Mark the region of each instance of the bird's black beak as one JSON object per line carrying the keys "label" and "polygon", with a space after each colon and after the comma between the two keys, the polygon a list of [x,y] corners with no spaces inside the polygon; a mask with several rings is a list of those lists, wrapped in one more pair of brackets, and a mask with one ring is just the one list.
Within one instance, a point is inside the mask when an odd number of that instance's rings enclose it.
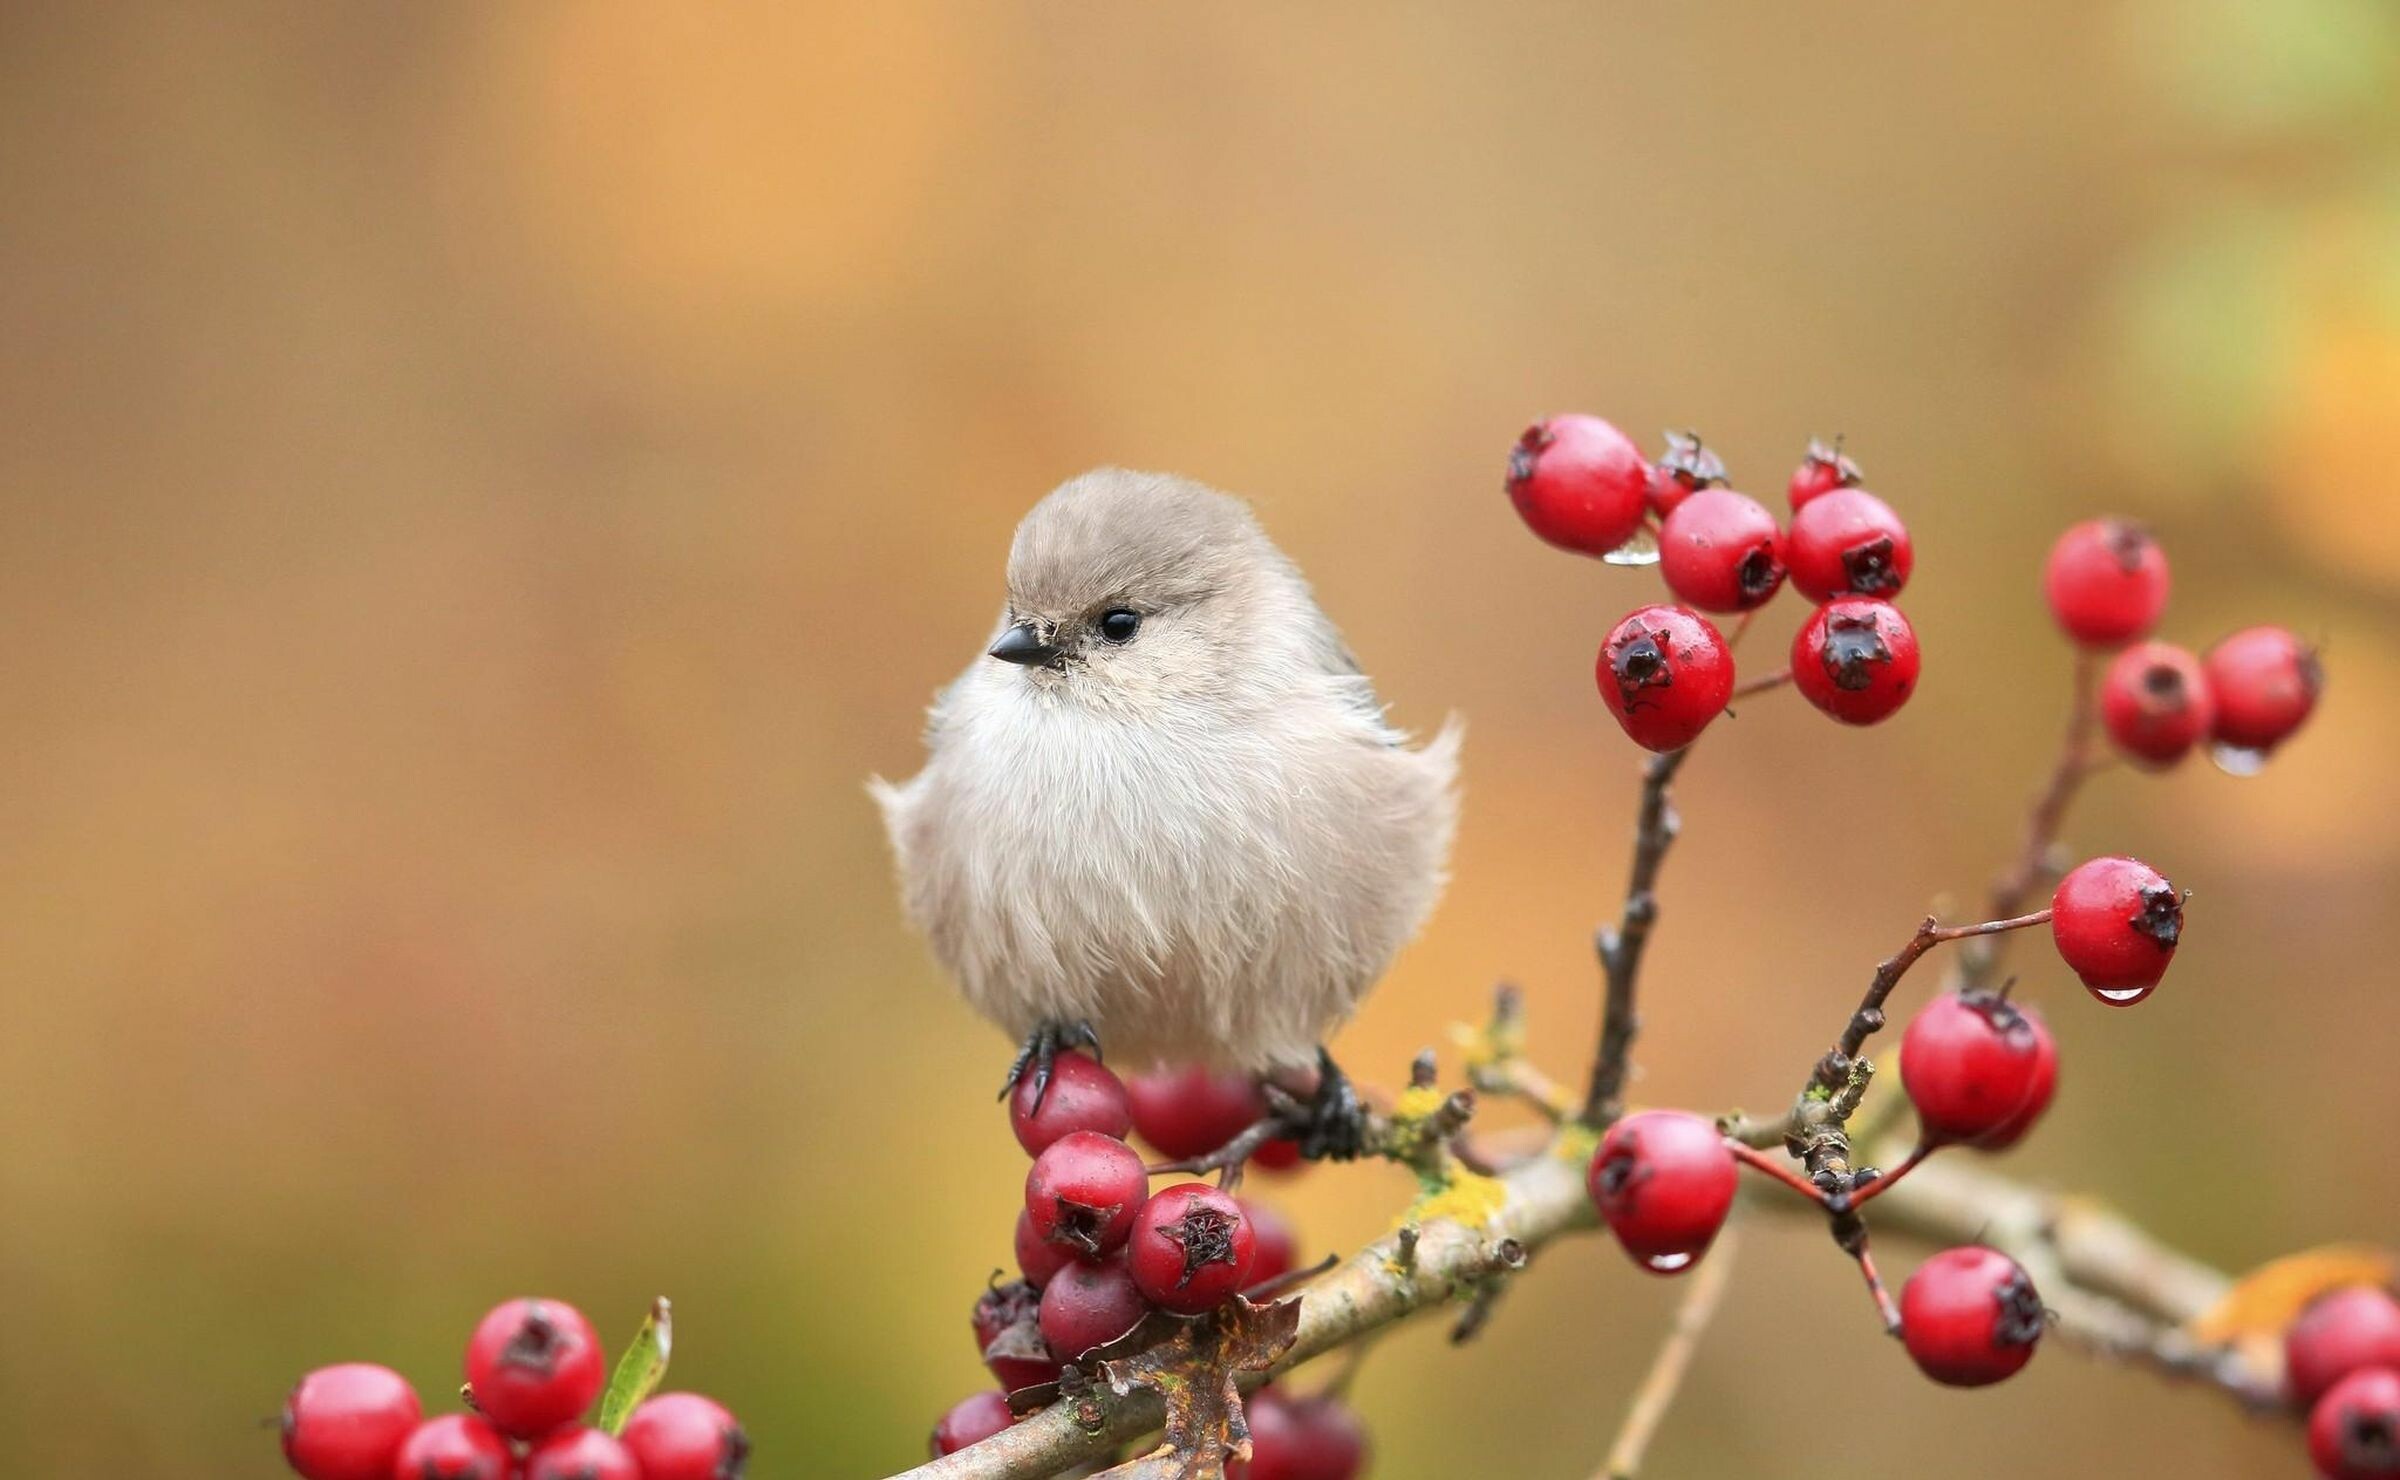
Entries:
{"label": "bird's black beak", "polygon": [[1028,667],[1046,666],[1059,657],[1060,649],[1042,637],[1033,623],[1025,622],[1011,627],[1004,632],[989,650],[989,656],[1010,663]]}

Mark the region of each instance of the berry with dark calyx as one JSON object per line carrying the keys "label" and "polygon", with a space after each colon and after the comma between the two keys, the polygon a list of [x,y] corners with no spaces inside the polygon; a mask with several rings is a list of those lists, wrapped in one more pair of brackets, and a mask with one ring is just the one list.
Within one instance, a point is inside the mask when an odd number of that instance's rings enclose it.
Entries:
{"label": "berry with dark calyx", "polygon": [[1131,1128],[1132,1118],[1125,1086],[1114,1072],[1082,1053],[1069,1051],[1056,1055],[1050,1077],[1037,1107],[1033,1074],[1020,1077],[1010,1099],[1010,1121],[1016,1137],[1028,1154],[1036,1156],[1064,1135],[1076,1131],[1090,1131],[1121,1140]]}
{"label": "berry with dark calyx", "polygon": [[1142,1160],[1124,1141],[1087,1130],[1061,1136],[1037,1157],[1025,1181],[1025,1201],[1033,1232],[1044,1241],[1071,1249],[1084,1258],[1095,1258],[1123,1246],[1146,1195],[1147,1179]]}
{"label": "berry with dark calyx", "polygon": [[1127,1266],[1139,1291],[1154,1305],[1178,1314],[1198,1316],[1250,1285],[1257,1238],[1240,1204],[1225,1192],[1205,1183],[1188,1183],[1166,1188],[1149,1199],[1138,1217],[1127,1247]]}
{"label": "berry with dark calyx", "polygon": [[1216,1152],[1268,1114],[1267,1104],[1253,1077],[1239,1072],[1217,1072],[1198,1066],[1171,1069],[1162,1066],[1130,1077],[1126,1083],[1134,1131],[1168,1159],[1180,1160]]}
{"label": "berry with dark calyx", "polygon": [[1691,743],[1726,706],[1734,686],[1734,664],[1721,634],[1704,618],[1680,606],[1656,605],[1641,608],[1623,619],[1605,638],[1596,663],[1596,679],[1603,701],[1631,739],[1652,752],[1673,751]]}
{"label": "berry with dark calyx", "polygon": [[1020,1280],[988,1287],[974,1307],[972,1320],[977,1352],[982,1352],[1006,1329],[1020,1320],[1032,1317],[1039,1309],[1039,1288],[1028,1281]]}
{"label": "berry with dark calyx", "polygon": [[422,1418],[418,1396],[406,1380],[389,1368],[369,1363],[345,1363],[318,1369],[304,1376],[288,1397],[281,1418],[282,1446],[289,1465],[307,1480],[388,1480],[397,1450]]}
{"label": "berry with dark calyx", "polygon": [[2022,1140],[2046,1112],[2055,1096],[2058,1078],[2058,1052],[2055,1040],[2038,1014],[2027,1006],[2017,1008],[2034,1032],[2036,1041],[2034,1078],[2032,1087],[2023,1105],[2004,1123],[1974,1144],[1980,1149],[1997,1152],[2012,1147]]}
{"label": "berry with dark calyx", "polygon": [[2051,928],[2060,955],[2098,999],[2111,1005],[2130,1006],[2146,997],[2163,976],[2179,942],[2184,917],[2183,896],[2161,873],[2136,859],[2106,855],[2081,864],[2062,879],[2053,897]]}
{"label": "berry with dark calyx", "polygon": [[1040,1332],[1053,1358],[1069,1363],[1122,1336],[1141,1323],[1152,1308],[1121,1257],[1094,1263],[1079,1262],[1062,1271],[1043,1292],[1039,1317]]}
{"label": "berry with dark calyx", "polygon": [[634,1458],[621,1442],[596,1428],[580,1428],[561,1432],[535,1446],[525,1461],[522,1480],[645,1480]]}
{"label": "berry with dark calyx", "polygon": [[1848,594],[1890,598],[1904,588],[1913,568],[1913,549],[1905,525],[1881,499],[1860,488],[1837,488],[1809,500],[1795,511],[1784,544],[1784,558],[1794,585],[1811,600],[1822,603]]}
{"label": "berry with dark calyx", "polygon": [[1288,1219],[1272,1206],[1247,1199],[1237,1199],[1239,1205],[1252,1231],[1255,1243],[1250,1278],[1252,1288],[1282,1277],[1298,1266],[1298,1241],[1296,1231]]}
{"label": "berry with dark calyx", "polygon": [[1056,1271],[1077,1256],[1076,1249],[1066,1244],[1048,1242],[1037,1233],[1029,1210],[1020,1210],[1014,1234],[1014,1250],[1023,1280],[1036,1291],[1053,1277]]}
{"label": "berry with dark calyx", "polygon": [[1587,1192],[1623,1248],[1641,1267],[1661,1275],[1688,1270],[1707,1249],[1724,1222],[1736,1193],[1736,1163],[1715,1126],[1701,1117],[1682,1111],[1652,1110],[1625,1117],[1608,1129],[1587,1170]]}
{"label": "berry with dark calyx", "polygon": [[515,1438],[536,1439],[579,1419],[597,1398],[605,1379],[601,1345],[589,1321],[573,1307],[553,1300],[516,1299],[495,1308],[478,1324],[466,1351],[465,1368],[469,1392],[476,1411],[502,1433]]}
{"label": "berry with dark calyx", "polygon": [[749,1438],[730,1412],[715,1401],[695,1393],[675,1392],[652,1397],[636,1408],[626,1423],[621,1439],[640,1465],[642,1480],[742,1480],[750,1452]]}
{"label": "berry with dark calyx", "polygon": [[[1355,1415],[1338,1397],[1328,1395],[1292,1396],[1276,1385],[1259,1389],[1245,1403],[1253,1448],[1246,1480],[1351,1480],[1363,1473],[1368,1447],[1365,1432]],[[1228,1480],[1241,1480],[1241,1471],[1228,1467]]]}
{"label": "berry with dark calyx", "polygon": [[515,1474],[515,1458],[503,1436],[484,1418],[469,1414],[450,1414],[428,1420],[416,1427],[399,1446],[389,1474],[397,1480],[508,1480]]}
{"label": "berry with dark calyx", "polygon": [[1039,1298],[982,1346],[982,1361],[1004,1392],[1014,1392],[1052,1381],[1059,1377],[1061,1364],[1051,1353],[1039,1326]]}
{"label": "berry with dark calyx", "polygon": [[1841,598],[1819,607],[1794,635],[1790,657],[1793,684],[1816,709],[1843,723],[1862,726],[1879,723],[1898,710],[1913,694],[1922,661],[1914,629],[1900,610],[1886,602],[1865,598]]}
{"label": "berry with dark calyx", "polygon": [[961,1400],[945,1413],[932,1430],[929,1445],[931,1456],[937,1458],[957,1452],[1003,1431],[1016,1421],[1005,1394],[985,1390]]}
{"label": "berry with dark calyx", "polygon": [[1864,480],[1860,467],[1842,451],[1841,442],[1838,438],[1831,445],[1820,439],[1812,439],[1802,462],[1789,479],[1787,494],[1790,505],[1795,512],[1816,498],[1840,488],[1856,487]]}
{"label": "berry with dark calyx", "polygon": [[1666,432],[1668,451],[1651,467],[1647,498],[1652,514],[1663,519],[1697,490],[1727,486],[1727,471],[1722,459],[1704,445],[1696,431]]}
{"label": "berry with dark calyx", "polygon": [[1521,518],[1542,539],[1561,548],[1597,557],[1623,547],[1639,528],[1647,506],[1650,469],[1633,440],[1606,421],[1587,415],[1561,414],[1533,424],[1521,435],[1510,456],[1506,488]]}
{"label": "berry with dark calyx", "polygon": [[2210,733],[2215,711],[2212,689],[2198,660],[2181,647],[2154,641],[2129,646],[2113,660],[2100,685],[2101,717],[2116,747],[2143,766],[2164,767],[2175,764]]}
{"label": "berry with dark calyx", "polygon": [[2048,556],[2044,577],[2046,598],[2056,622],[2080,646],[2109,648],[2148,635],[2163,611],[2170,588],[2169,566],[2163,552],[2145,529],[2127,520],[2108,518],[2077,523],[2061,534]]}
{"label": "berry with dark calyx", "polygon": [[2387,1480],[2400,1474],[2400,1369],[2377,1367],[2353,1372],[2316,1401],[2308,1423],[2308,1445],[2312,1461],[2324,1480]]}
{"label": "berry with dark calyx", "polygon": [[1767,602],[1783,584],[1785,572],[1781,557],[1782,535],[1773,515],[1755,500],[1727,488],[1707,488],[1691,493],[1667,516],[1659,538],[1661,573],[1667,585],[1680,599],[1701,610],[1724,613],[1749,611]]}
{"label": "berry with dark calyx", "polygon": [[2046,1028],[1997,993],[1978,992],[1944,994],[1933,999],[1911,1021],[1902,1041],[1901,1072],[1904,1086],[1919,1116],[1924,1144],[1977,1143],[2010,1130],[2031,1099],[2039,1079]]}
{"label": "berry with dark calyx", "polygon": [[2046,1313],[2027,1273],[2009,1257],[1987,1247],[1969,1246],[1946,1250],[1927,1260],[1909,1279],[1900,1296],[1901,1334],[1910,1356],[1927,1376],[1947,1386],[1977,1387],[1999,1382],[2021,1369],[2031,1357],[2045,1326]]}
{"label": "berry with dark calyx", "polygon": [[2264,625],[2239,631],[2219,641],[2205,656],[2203,665],[2216,706],[2210,734],[2221,744],[2243,750],[2267,752],[2289,737],[2309,716],[2323,688],[2323,673],[2315,651],[2286,629]]}
{"label": "berry with dark calyx", "polygon": [[2310,1406],[2342,1379],[2365,1367],[2400,1368],[2400,1305],[2386,1289],[2362,1285],[2335,1289],[2310,1302],[2286,1332],[2285,1343],[2287,1384],[2296,1403]]}

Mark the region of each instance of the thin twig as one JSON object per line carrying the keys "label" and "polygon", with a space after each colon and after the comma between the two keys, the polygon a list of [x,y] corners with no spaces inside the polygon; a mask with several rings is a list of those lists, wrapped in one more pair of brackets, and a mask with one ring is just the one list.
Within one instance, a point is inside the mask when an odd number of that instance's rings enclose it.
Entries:
{"label": "thin twig", "polygon": [[1600,1040],[1581,1119],[1597,1129],[1613,1122],[1622,1112],[1631,1048],[1639,1026],[1635,990],[1642,952],[1657,914],[1655,886],[1660,867],[1681,826],[1669,796],[1670,784],[1691,750],[1687,747],[1653,756],[1645,766],[1632,863],[1620,924],[1600,929],[1595,944],[1606,984]]}
{"label": "thin twig", "polygon": [[1737,684],[1728,702],[1738,702],[1749,697],[1779,688],[1791,682],[1792,674],[1789,666]]}
{"label": "thin twig", "polygon": [[1685,1378],[1699,1343],[1720,1306],[1730,1280],[1738,1240],[1730,1228],[1723,1233],[1695,1273],[1648,1372],[1637,1391],[1597,1480],[1632,1480]]}
{"label": "thin twig", "polygon": [[1884,1025],[1883,1005],[1907,970],[1935,944],[1998,934],[2048,922],[2052,913],[2047,908],[2027,914],[1969,925],[1941,926],[1936,918],[1928,915],[1902,949],[1880,964],[1861,1003],[1851,1017],[1833,1049],[1816,1065],[1815,1082],[1827,1090],[1837,1089],[1848,1081],[1851,1065],[1870,1036]]}
{"label": "thin twig", "polygon": [[1787,1186],[1820,1207],[1825,1201],[1824,1194],[1811,1183],[1763,1151],[1755,1149],[1738,1139],[1728,1136],[1725,1144],[1738,1162]]}
{"label": "thin twig", "polygon": [[[2068,722],[2052,772],[2029,810],[2017,858],[1993,882],[1986,914],[1994,918],[2017,914],[2050,874],[2050,855],[2067,812],[2085,779],[2101,767],[2093,759],[2096,722],[2096,659],[2090,652],[2078,649],[2073,672],[2073,694]],[[1965,952],[1960,963],[1960,981],[1967,986],[1982,985],[1996,968],[2003,947],[2000,941]]]}

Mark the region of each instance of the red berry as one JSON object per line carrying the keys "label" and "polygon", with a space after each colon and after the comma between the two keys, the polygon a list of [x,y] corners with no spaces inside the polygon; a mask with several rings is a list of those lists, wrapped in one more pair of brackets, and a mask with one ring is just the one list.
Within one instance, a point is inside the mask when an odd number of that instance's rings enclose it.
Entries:
{"label": "red berry", "polygon": [[1197,1315],[1213,1308],[1251,1283],[1257,1238],[1241,1206],[1230,1195],[1204,1183],[1185,1183],[1165,1189],[1149,1199],[1138,1216],[1127,1249],[1127,1266],[1138,1289],[1151,1303],[1178,1314]]}
{"label": "red berry", "polygon": [[1816,439],[1811,440],[1804,460],[1791,476],[1787,489],[1790,505],[1795,512],[1822,495],[1840,488],[1856,487],[1863,479],[1858,465],[1843,453],[1838,439],[1831,445]]}
{"label": "red berry", "polygon": [[961,1400],[945,1413],[932,1430],[929,1447],[933,1458],[938,1458],[961,1450],[999,1433],[1013,1425],[1015,1419],[1005,1395],[994,1391],[982,1391]]}
{"label": "red berry", "polygon": [[1633,612],[1610,631],[1600,650],[1595,673],[1601,696],[1629,737],[1648,750],[1665,753],[1688,745],[1725,708],[1735,683],[1732,657],[1717,629],[1698,614],[1677,606],[1652,605]]}
{"label": "red berry", "polygon": [[1724,1221],[1735,1196],[1737,1176],[1734,1158],[1713,1123],[1685,1111],[1653,1110],[1626,1117],[1609,1128],[1586,1171],[1588,1194],[1624,1249],[1639,1264],[1655,1273],[1674,1274],[1689,1268],[1710,1245]]}
{"label": "red berry", "polygon": [[1727,485],[1727,470],[1720,457],[1704,445],[1696,431],[1674,432],[1667,432],[1668,451],[1650,469],[1648,501],[1651,512],[1662,520],[1695,491]]}
{"label": "red berry", "polygon": [[406,1380],[389,1368],[365,1362],[328,1366],[307,1374],[289,1395],[281,1419],[283,1450],[292,1468],[308,1480],[388,1480],[396,1451],[422,1418],[418,1397]]}
{"label": "red berry", "polygon": [[2323,687],[2323,673],[2315,652],[2286,629],[2269,626],[2246,629],[2224,638],[2207,653],[2203,664],[2216,705],[2211,736],[2221,743],[2242,749],[2266,751],[2281,743],[2307,719]]}
{"label": "red berry", "polygon": [[2312,1461],[2325,1480],[2387,1480],[2400,1474],[2400,1372],[2386,1366],[2359,1370],[2337,1384],[2316,1403],[2309,1420],[2308,1441]]}
{"label": "red berry", "polygon": [[1250,1277],[1251,1287],[1265,1284],[1288,1273],[1298,1265],[1298,1241],[1296,1232],[1289,1220],[1271,1206],[1243,1198],[1239,1205],[1254,1235],[1255,1245]]}
{"label": "red berry", "polygon": [[2040,1076],[2047,1031],[2034,1019],[1994,992],[1972,992],[1937,996],[1911,1021],[1902,1041],[1901,1072],[1905,1089],[1916,1109],[1926,1144],[1978,1143],[2012,1129],[2031,1100]]}
{"label": "red berry", "polygon": [[1057,1270],[1077,1257],[1075,1249],[1065,1244],[1047,1242],[1035,1229],[1030,1210],[1020,1210],[1014,1234],[1015,1253],[1024,1281],[1037,1291],[1053,1277]]}
{"label": "red berry", "polygon": [[2400,1304],[2385,1290],[2371,1286],[2351,1286],[2329,1292],[2308,1304],[2286,1333],[2287,1383],[2294,1399],[2304,1407],[2314,1403],[2344,1377],[2366,1367],[2400,1368]]}
{"label": "red berry", "polygon": [[644,1480],[632,1453],[618,1440],[595,1428],[579,1428],[559,1433],[536,1446],[526,1460],[523,1472],[524,1480]]}
{"label": "red berry", "polygon": [[1065,1247],[1087,1258],[1098,1257],[1123,1245],[1148,1189],[1142,1158],[1121,1140],[1085,1130],[1061,1136],[1037,1157],[1025,1182],[1025,1201],[1033,1232],[1043,1241]]}
{"label": "red berry", "polygon": [[983,1352],[1006,1329],[1020,1320],[1032,1317],[1039,1309],[1039,1289],[1030,1282],[1021,1280],[987,1288],[973,1309],[972,1322],[977,1352]]}
{"label": "red berry", "polygon": [[481,1416],[451,1413],[419,1424],[398,1447],[390,1474],[407,1480],[508,1480],[515,1472],[515,1458],[499,1432]]}
{"label": "red berry", "polygon": [[1010,1119],[1015,1135],[1029,1155],[1037,1155],[1061,1137],[1073,1131],[1089,1131],[1121,1140],[1133,1126],[1125,1085],[1114,1072],[1081,1052],[1058,1053],[1037,1111],[1034,1107],[1034,1076],[1030,1073],[1020,1077],[1010,1099]]}
{"label": "red berry", "polygon": [[1051,1355],[1039,1325],[1040,1296],[1033,1296],[1027,1304],[1013,1311],[1014,1318],[982,1345],[982,1360],[1003,1391],[1014,1392],[1055,1380],[1059,1376],[1061,1363]]}
{"label": "red berry", "polygon": [[2036,1059],[2033,1085],[2023,1105],[1998,1128],[1975,1143],[1981,1149],[1992,1151],[2006,1150],[2021,1141],[2046,1112],[2055,1096],[2058,1072],[2058,1053],[2055,1040],[2039,1016],[2029,1008],[2019,1007],[2020,1011],[2034,1031],[2036,1039]]}
{"label": "red berry", "polygon": [[1913,693],[1920,669],[1920,649],[1912,626],[1898,609],[1880,600],[1843,597],[1818,608],[1794,635],[1790,670],[1797,690],[1816,708],[1843,723],[1862,726],[1878,723],[1898,710]]}
{"label": "red berry", "polygon": [[1564,414],[1530,425],[1511,452],[1506,486],[1520,516],[1539,537],[1561,548],[1597,556],[1621,548],[1639,528],[1646,506],[1650,469],[1634,442],[1610,423],[1588,415]]}
{"label": "red berry", "polygon": [[1277,1139],[1264,1142],[1250,1158],[1249,1167],[1275,1173],[1292,1172],[1305,1164],[1299,1143],[1289,1139]]}
{"label": "red berry", "polygon": [[1772,514],[1754,499],[1729,489],[1709,488],[1692,493],[1666,518],[1660,537],[1661,572],[1668,587],[1682,600],[1708,612],[1742,612],[1764,605],[1782,585],[1781,533]]}
{"label": "red berry", "polygon": [[2215,711],[2211,688],[2198,661],[2185,649],[2161,642],[2144,642],[2124,649],[2111,664],[2100,686],[2101,717],[2117,747],[2140,763],[2163,767],[2179,762],[2210,731]]}
{"label": "red berry", "polygon": [[637,1407],[627,1421],[621,1438],[640,1466],[642,1480],[742,1480],[750,1450],[749,1438],[730,1412],[717,1402],[695,1393],[673,1392],[651,1398]]}
{"label": "red berry", "polygon": [[[1254,1450],[1248,1466],[1248,1480],[1354,1480],[1363,1470],[1367,1452],[1366,1434],[1354,1414],[1337,1398],[1326,1396],[1293,1397],[1272,1386],[1257,1390],[1244,1404]],[[1229,1480],[1239,1480],[1239,1473],[1229,1469]]]}
{"label": "red berry", "polygon": [[2086,861],[2066,875],[2053,895],[2051,929],[2060,955],[2096,997],[2113,1005],[2130,1005],[2143,999],[2157,985],[2174,954],[2183,925],[2183,897],[2161,873],[2130,857],[2106,856]]}
{"label": "red berry", "polygon": [[1903,1343],[1921,1370],[1938,1383],[1960,1387],[1980,1387],[2006,1379],[2027,1364],[2044,1329],[2046,1313],[2028,1275],[2012,1259],[1987,1247],[1972,1246],[1948,1249],[1927,1260],[1909,1279],[1900,1297]]}
{"label": "red berry", "polygon": [[1884,502],[1862,488],[1837,488],[1810,499],[1795,511],[1783,550],[1793,584],[1814,602],[1824,602],[1845,595],[1891,597],[1904,588],[1913,567],[1913,550],[1905,526]]}
{"label": "red berry", "polygon": [[2055,620],[2073,640],[2086,647],[2110,647],[2147,635],[2162,613],[2170,589],[2169,568],[2163,552],[2145,529],[2122,519],[2100,519],[2074,524],[2061,535],[2049,553],[2045,573],[2045,593]]}
{"label": "red berry", "polygon": [[1218,1151],[1267,1114],[1267,1105],[1252,1076],[1236,1072],[1217,1073],[1201,1067],[1160,1068],[1132,1076],[1126,1083],[1134,1130],[1166,1158],[1179,1160]]}
{"label": "red berry", "polygon": [[1039,1328],[1050,1354],[1061,1362],[1071,1362],[1129,1332],[1147,1316],[1151,1308],[1121,1257],[1097,1263],[1079,1262],[1060,1272],[1043,1293],[1039,1316]]}
{"label": "red berry", "polygon": [[464,1366],[474,1409],[502,1433],[517,1438],[537,1438],[580,1418],[598,1396],[604,1381],[602,1349],[592,1326],[575,1307],[551,1300],[516,1299],[495,1308],[478,1324],[467,1349]]}

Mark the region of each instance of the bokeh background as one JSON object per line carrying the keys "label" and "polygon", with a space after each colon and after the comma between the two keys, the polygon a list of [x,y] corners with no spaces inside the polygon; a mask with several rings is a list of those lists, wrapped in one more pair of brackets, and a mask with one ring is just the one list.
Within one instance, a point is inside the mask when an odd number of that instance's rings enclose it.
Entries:
{"label": "bokeh background", "polygon": [[[1841,733],[1791,701],[1750,705],[1693,766],[1651,969],[1643,1096],[1702,1107],[1772,1107],[1920,911],[1976,892],[2008,846],[2063,714],[2067,653],[2037,604],[2037,562],[2065,520],[2111,510],[2151,520],[2177,562],[2171,638],[2279,619],[2323,642],[2333,681],[2316,723],[2263,778],[2112,776],[2071,828],[2083,846],[2143,852],[2198,891],[2189,949],[2139,1013],[2099,1012],[2032,949],[2024,987],[2060,1024],[2069,1077],[2018,1174],[2106,1196],[2226,1268],[2400,1223],[2393,918],[2400,882],[2400,13],[2380,0],[2119,0],[1957,8],[1899,5],[592,4],[9,6],[0,11],[0,901],[0,1469],[28,1478],[275,1474],[265,1417],[305,1366],[371,1355],[443,1393],[473,1317],[513,1292],[574,1299],[621,1339],[654,1292],[678,1300],[678,1374],[746,1415],[767,1476],[875,1476],[915,1459],[931,1416],[979,1382],[965,1312],[1007,1247],[1021,1161],[989,1096],[1007,1047],[959,1005],[899,918],[864,777],[914,769],[923,702],[978,649],[1013,520],[1058,479],[1101,461],[1178,469],[1254,496],[1409,724],[1468,715],[1467,813],[1447,905],[1338,1046],[1387,1082],[1505,974],[1526,984],[1550,1066],[1573,1073],[1597,1013],[1586,932],[1619,887],[1636,760],[1589,690],[1593,643],[1656,582],[1537,546],[1499,494],[1506,446],[1532,414],[1590,408],[1639,432],[1695,424],[1770,498],[1809,435],[1839,432],[1916,530],[1923,693],[1887,728]],[[1962,1397],[1916,1381],[1816,1229],[1756,1226],[1728,1310],[1654,1456],[1659,1475],[2299,1475],[2296,1442],[2208,1398],[2054,1352],[2008,1389]],[[1413,1329],[1360,1379],[1386,1477],[1579,1476],[1595,1468],[1675,1293],[1592,1239],[1550,1255],[1475,1351]],[[1326,1249],[1375,1233],[1405,1189],[1373,1167],[1317,1171],[1275,1190]],[[1752,638],[1770,652],[1797,619],[1787,599]]]}

